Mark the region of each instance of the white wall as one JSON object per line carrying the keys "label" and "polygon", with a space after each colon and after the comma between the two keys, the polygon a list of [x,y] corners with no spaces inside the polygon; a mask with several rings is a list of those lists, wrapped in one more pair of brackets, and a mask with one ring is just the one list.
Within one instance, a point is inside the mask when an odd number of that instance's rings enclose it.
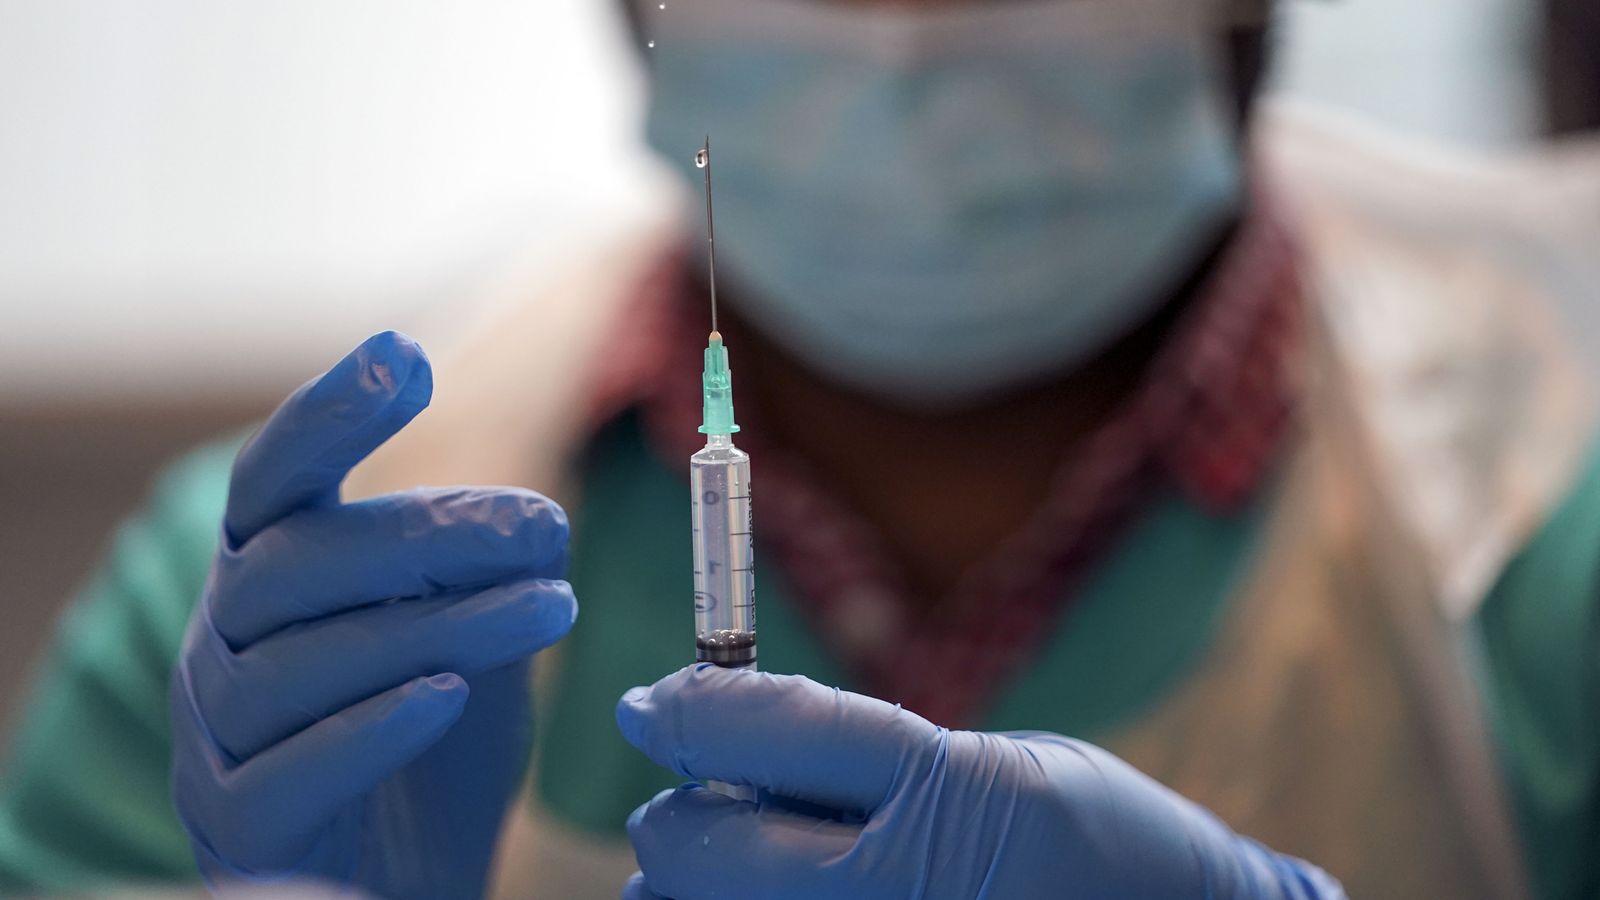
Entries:
{"label": "white wall", "polygon": [[1517,146],[1537,132],[1538,99],[1535,65],[1538,41],[1538,7],[1535,0],[1279,0],[1284,12],[1284,51],[1277,74],[1279,91],[1358,111],[1385,125],[1433,138],[1494,150]]}
{"label": "white wall", "polygon": [[[27,0],[0,2],[0,402],[229,389],[310,374],[366,333],[470,294],[527,247],[552,256],[601,222],[637,209],[659,186],[633,143],[637,88],[611,0]],[[1284,89],[1447,137],[1501,144],[1525,133],[1526,79],[1482,63],[1515,48],[1524,0],[1289,0]]]}
{"label": "white wall", "polygon": [[531,245],[552,253],[607,216],[625,212],[641,176],[633,141],[633,77],[608,3],[591,0],[367,0],[10,0],[0,4],[0,395],[46,397],[153,391],[220,390],[314,368],[373,329],[412,318],[416,308],[471,294],[508,259]]}

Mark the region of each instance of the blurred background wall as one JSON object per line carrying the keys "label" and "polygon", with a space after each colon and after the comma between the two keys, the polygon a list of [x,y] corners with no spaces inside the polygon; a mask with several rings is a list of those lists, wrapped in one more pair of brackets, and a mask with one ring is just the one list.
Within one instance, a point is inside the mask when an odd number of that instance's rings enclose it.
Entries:
{"label": "blurred background wall", "polygon": [[[156,466],[183,447],[261,416],[284,394],[368,333],[450,310],[504,275],[556,259],[587,236],[660,202],[663,180],[633,143],[639,86],[611,4],[594,0],[380,0],[326,3],[315,0],[8,0],[0,5],[0,717],[14,704],[59,607],[93,564],[116,521],[136,504]],[[1586,21],[1596,41],[1592,0],[1285,0],[1278,92],[1355,112],[1400,130],[1463,146],[1506,150],[1535,139],[1558,112],[1563,125],[1593,124],[1593,91],[1547,91],[1552,71],[1593,73],[1596,45],[1546,24]]]}

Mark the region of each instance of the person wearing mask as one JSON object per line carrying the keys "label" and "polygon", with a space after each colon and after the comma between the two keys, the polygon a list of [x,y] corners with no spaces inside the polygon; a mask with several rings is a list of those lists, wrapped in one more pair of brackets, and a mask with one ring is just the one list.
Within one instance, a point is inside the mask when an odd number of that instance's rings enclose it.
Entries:
{"label": "person wearing mask", "polygon": [[[650,143],[682,171],[708,131],[717,154],[721,328],[739,371],[740,439],[757,461],[763,674],[689,666],[685,462],[694,449],[707,282],[682,221],[599,248],[536,298],[488,313],[433,365],[414,340],[386,331],[293,394],[254,436],[201,449],[170,472],[66,620],[0,794],[0,886],[43,890],[139,880],[327,884],[378,897],[870,898],[1207,897],[1600,897],[1600,471],[1591,460],[1595,405],[1549,303],[1595,287],[1594,215],[1574,199],[1600,195],[1600,178],[1575,165],[1555,192],[1537,178],[1484,184],[1390,156],[1381,144],[1255,110],[1270,30],[1267,5],[1145,0],[929,3],[679,0],[650,15]],[[760,802],[741,802],[699,787],[706,780],[757,786]]]}

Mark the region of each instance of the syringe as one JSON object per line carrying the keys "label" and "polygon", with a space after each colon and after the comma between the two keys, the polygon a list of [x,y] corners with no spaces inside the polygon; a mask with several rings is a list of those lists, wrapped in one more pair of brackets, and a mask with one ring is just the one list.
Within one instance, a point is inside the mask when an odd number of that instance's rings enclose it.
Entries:
{"label": "syringe", "polygon": [[755,669],[757,662],[752,514],[749,455],[734,446],[731,435],[740,429],[734,421],[728,353],[716,324],[715,252],[709,136],[694,160],[704,171],[707,207],[707,231],[713,327],[704,353],[702,433],[706,435],[706,446],[691,457],[696,641],[696,660],[725,667]]}

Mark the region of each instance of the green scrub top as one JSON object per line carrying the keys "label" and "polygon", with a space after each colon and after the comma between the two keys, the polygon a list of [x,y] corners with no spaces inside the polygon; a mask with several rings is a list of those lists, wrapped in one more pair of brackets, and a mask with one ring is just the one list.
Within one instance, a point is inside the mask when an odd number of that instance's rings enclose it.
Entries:
{"label": "green scrub top", "polygon": [[[191,853],[168,799],[167,677],[215,547],[236,440],[198,450],[161,478],[147,507],[119,530],[106,563],[64,616],[53,650],[18,727],[0,786],[0,893],[83,889],[116,884],[196,881]],[[634,422],[626,416],[595,438],[584,457],[584,504],[575,514],[572,581],[584,607],[578,626],[563,645],[561,671],[541,720],[540,801],[576,828],[619,835],[626,812],[675,779],[630,750],[611,725],[614,701],[629,686],[648,682],[681,666],[692,655],[687,556],[687,515],[681,474],[649,453]],[[1600,456],[1599,452],[1569,500],[1505,572],[1478,616],[1482,681],[1541,899],[1600,900]],[[1044,649],[988,712],[982,728],[1043,728],[1093,738],[1153,706],[1202,658],[1251,559],[1267,499],[1231,518],[1211,517],[1172,495],[1158,499],[1094,573]],[[850,680],[805,626],[776,567],[761,562],[762,666],[849,687]]]}

